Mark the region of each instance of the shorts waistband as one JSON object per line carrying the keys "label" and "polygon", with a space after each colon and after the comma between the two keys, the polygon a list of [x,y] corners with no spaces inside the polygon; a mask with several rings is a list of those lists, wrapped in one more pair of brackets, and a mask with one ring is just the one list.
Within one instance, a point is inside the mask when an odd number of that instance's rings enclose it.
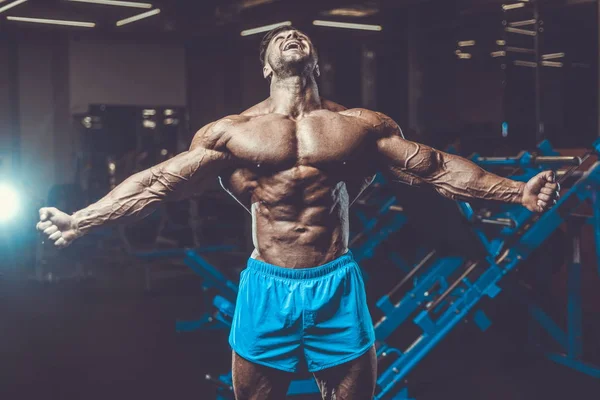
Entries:
{"label": "shorts waistband", "polygon": [[250,257],[247,264],[247,269],[250,270],[259,272],[263,274],[281,278],[302,280],[305,279],[312,279],[324,276],[355,262],[352,254],[350,250],[349,250],[341,256],[325,264],[316,267],[299,269],[286,268],[270,264]]}

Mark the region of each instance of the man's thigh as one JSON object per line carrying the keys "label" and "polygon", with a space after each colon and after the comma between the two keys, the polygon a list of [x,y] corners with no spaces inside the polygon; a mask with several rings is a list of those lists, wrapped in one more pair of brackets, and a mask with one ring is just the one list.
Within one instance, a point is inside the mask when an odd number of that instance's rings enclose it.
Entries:
{"label": "man's thigh", "polygon": [[375,389],[377,374],[377,359],[375,347],[374,346],[363,355],[349,362],[314,373],[315,378],[322,394],[323,399],[330,400],[359,400],[372,399]]}
{"label": "man's thigh", "polygon": [[291,373],[286,372],[253,363],[232,352],[232,375],[234,391],[236,400],[280,400],[285,398],[292,377]]}

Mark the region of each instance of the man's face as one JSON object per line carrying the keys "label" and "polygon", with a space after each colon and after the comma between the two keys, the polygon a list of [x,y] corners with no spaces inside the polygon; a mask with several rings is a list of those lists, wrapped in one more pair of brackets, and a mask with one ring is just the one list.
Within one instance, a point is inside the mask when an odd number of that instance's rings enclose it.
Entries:
{"label": "man's face", "polygon": [[266,53],[265,61],[272,69],[276,75],[282,75],[306,72],[313,72],[317,63],[317,57],[310,39],[304,34],[295,30],[283,31],[273,37],[268,46]]}

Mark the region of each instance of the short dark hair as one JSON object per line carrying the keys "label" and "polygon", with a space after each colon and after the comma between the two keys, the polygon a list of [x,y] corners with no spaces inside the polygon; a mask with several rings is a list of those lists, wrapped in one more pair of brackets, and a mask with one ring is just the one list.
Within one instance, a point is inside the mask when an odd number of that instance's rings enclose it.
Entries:
{"label": "short dark hair", "polygon": [[262,67],[265,65],[265,61],[266,53],[268,46],[273,37],[284,31],[293,30],[301,31],[294,27],[290,25],[282,25],[284,26],[279,26],[267,32],[262,39],[260,45],[259,52],[259,56]]}

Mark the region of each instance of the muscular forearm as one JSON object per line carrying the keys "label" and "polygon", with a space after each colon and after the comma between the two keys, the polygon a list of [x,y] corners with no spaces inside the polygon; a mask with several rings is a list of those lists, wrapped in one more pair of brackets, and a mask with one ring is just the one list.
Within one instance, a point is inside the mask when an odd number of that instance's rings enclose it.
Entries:
{"label": "muscular forearm", "polygon": [[454,155],[439,151],[428,146],[395,137],[386,142],[380,143],[383,154],[388,156],[388,170],[394,180],[414,185],[430,184],[437,191],[446,197],[456,200],[483,199],[515,203],[521,203],[524,183],[506,179],[486,171],[467,159]]}
{"label": "muscular forearm", "polygon": [[77,231],[82,235],[96,227],[111,225],[113,223],[123,223],[142,218],[148,215],[156,209],[161,201],[166,199],[171,191],[173,183],[163,177],[159,168],[155,167],[136,174],[128,178],[103,198],[87,207],[73,214],[74,221]]}
{"label": "muscular forearm", "polygon": [[229,158],[222,153],[202,148],[197,148],[186,152],[182,153],[163,163],[129,177],[106,196],[97,202],[77,212],[73,215],[77,230],[80,234],[84,234],[95,227],[104,226],[116,223],[124,223],[145,217],[155,210],[162,201],[171,199],[175,200],[183,198],[191,192],[200,193],[207,183],[216,176],[219,170]]}
{"label": "muscular forearm", "polygon": [[466,159],[446,153],[436,152],[435,157],[438,158],[437,169],[432,172],[423,179],[432,184],[435,190],[446,197],[457,200],[481,199],[515,203],[521,203],[523,191],[525,183],[504,178],[488,172]]}

